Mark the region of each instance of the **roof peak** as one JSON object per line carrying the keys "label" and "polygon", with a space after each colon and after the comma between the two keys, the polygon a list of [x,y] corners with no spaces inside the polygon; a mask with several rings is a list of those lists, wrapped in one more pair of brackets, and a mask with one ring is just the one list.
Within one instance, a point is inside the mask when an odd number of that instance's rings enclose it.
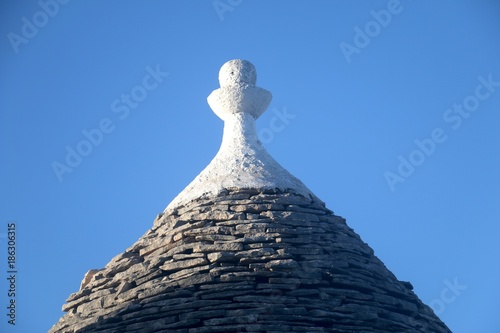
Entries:
{"label": "roof peak", "polygon": [[167,210],[188,202],[202,196],[216,195],[227,189],[242,188],[293,190],[307,197],[316,198],[312,192],[298,179],[292,175],[270,156],[258,138],[254,121],[263,114],[271,102],[272,94],[268,91],[255,85],[257,77],[255,67],[247,60],[236,59],[226,62],[220,69],[219,76],[220,88],[215,90],[208,96],[207,101],[215,114],[224,121],[224,129],[222,142],[219,151],[207,167],[168,205]]}

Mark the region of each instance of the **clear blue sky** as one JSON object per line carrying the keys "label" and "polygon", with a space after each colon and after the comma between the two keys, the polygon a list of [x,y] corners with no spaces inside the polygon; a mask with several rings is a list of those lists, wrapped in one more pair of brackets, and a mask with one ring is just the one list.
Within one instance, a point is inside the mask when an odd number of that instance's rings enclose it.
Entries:
{"label": "clear blue sky", "polygon": [[400,280],[411,281],[421,300],[431,305],[453,332],[499,332],[500,228],[500,2],[492,0],[394,1],[266,1],[262,0],[180,1],[61,1],[1,1],[0,5],[0,194],[0,310],[5,313],[8,302],[6,237],[8,223],[16,223],[17,251],[17,326],[8,326],[6,314],[0,313],[1,332],[46,332],[63,313],[59,310],[70,293],[77,291],[86,270],[103,267],[110,259],[127,248],[151,227],[154,218],[209,162],[219,148],[223,123],[210,111],[205,98],[218,86],[217,75],[221,64],[236,57],[252,61],[258,70],[258,85],[271,91],[274,97],[268,111],[258,120],[258,128],[271,154],[353,227]]}

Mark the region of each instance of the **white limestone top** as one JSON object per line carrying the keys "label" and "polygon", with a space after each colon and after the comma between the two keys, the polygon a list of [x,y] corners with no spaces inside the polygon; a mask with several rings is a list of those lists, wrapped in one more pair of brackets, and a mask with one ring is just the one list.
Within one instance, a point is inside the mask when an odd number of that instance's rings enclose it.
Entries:
{"label": "white limestone top", "polygon": [[305,196],[317,199],[315,195],[298,179],[292,175],[270,156],[258,138],[256,130],[255,121],[268,107],[272,97],[270,92],[256,86],[256,69],[249,61],[237,59],[226,62],[221,68],[219,74],[219,82],[221,87],[210,94],[207,99],[208,103],[216,115],[224,121],[224,127],[222,143],[217,154],[205,169],[166,207],[165,212],[202,196],[214,196],[227,189],[243,188],[293,190]]}

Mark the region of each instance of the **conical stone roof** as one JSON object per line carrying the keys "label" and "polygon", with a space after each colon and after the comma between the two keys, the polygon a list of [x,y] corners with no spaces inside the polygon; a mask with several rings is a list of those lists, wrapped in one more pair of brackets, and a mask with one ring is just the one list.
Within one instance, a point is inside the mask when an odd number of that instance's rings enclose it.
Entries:
{"label": "conical stone roof", "polygon": [[63,308],[66,313],[49,332],[146,332],[204,333],[213,332],[451,332],[428,307],[413,293],[411,283],[399,281],[374,254],[373,250],[348,226],[343,218],[335,215],[299,180],[291,175],[269,156],[255,135],[255,120],[267,107],[271,98],[270,93],[255,86],[255,68],[248,61],[234,60],[223,65],[220,75],[221,87],[209,96],[209,105],[225,121],[224,136],[220,151],[206,169],[155,219],[153,227],[132,246],[111,260],[104,269],[88,271],[80,290],[69,297]]}

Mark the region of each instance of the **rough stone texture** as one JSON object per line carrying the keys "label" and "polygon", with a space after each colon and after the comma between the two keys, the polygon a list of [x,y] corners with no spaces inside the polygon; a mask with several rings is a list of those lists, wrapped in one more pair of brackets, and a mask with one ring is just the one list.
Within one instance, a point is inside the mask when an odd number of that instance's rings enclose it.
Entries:
{"label": "rough stone texture", "polygon": [[91,269],[85,274],[80,286],[80,289],[82,289],[89,283],[93,276],[99,272],[99,270],[97,269]]}
{"label": "rough stone texture", "polygon": [[97,271],[83,289],[69,296],[63,310],[67,312],[49,332],[53,333],[112,332],[164,332],[187,333],[236,332],[450,332],[428,306],[424,305],[412,291],[411,284],[399,281],[374,254],[372,249],[346,224],[344,219],[335,215],[321,203],[292,191],[241,189],[219,193],[217,197],[197,199],[159,216],[150,230],[128,249],[111,260],[104,269]]}

